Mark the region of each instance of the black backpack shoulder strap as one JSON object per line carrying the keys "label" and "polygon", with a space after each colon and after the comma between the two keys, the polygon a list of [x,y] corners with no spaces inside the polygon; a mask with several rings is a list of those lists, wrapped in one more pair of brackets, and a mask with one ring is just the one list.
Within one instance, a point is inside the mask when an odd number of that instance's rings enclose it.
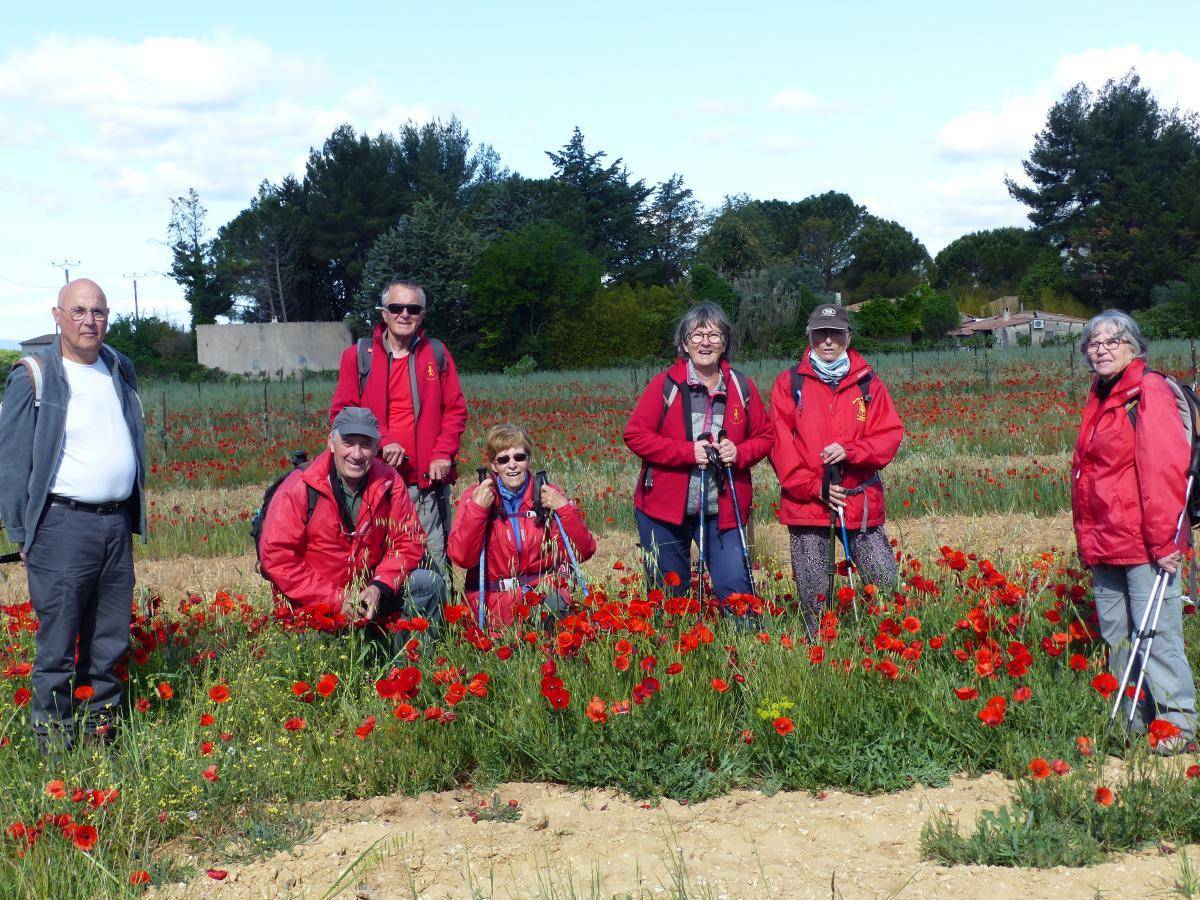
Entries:
{"label": "black backpack shoulder strap", "polygon": [[873,396],[870,391],[870,385],[874,377],[874,373],[869,370],[858,379],[857,384],[862,396],[864,403],[869,405],[873,398]]}
{"label": "black backpack shoulder strap", "polygon": [[318,490],[310,484],[306,484],[307,494],[307,506],[305,520],[305,524],[311,521],[318,499],[320,495]]}
{"label": "black backpack shoulder strap", "polygon": [[372,337],[359,338],[356,344],[359,395],[361,400],[371,368],[372,360]]}
{"label": "black backpack shoulder strap", "polygon": [[678,395],[680,390],[678,383],[668,374],[664,378],[662,389],[663,399],[663,403],[660,415],[659,430],[660,432],[665,419],[666,413],[670,406]]}
{"label": "black backpack shoulder strap", "polygon": [[792,395],[795,402],[797,415],[802,409],[802,403],[803,387],[805,379],[799,370],[799,364],[789,370],[791,379]]}
{"label": "black backpack shoulder strap", "polygon": [[446,369],[446,349],[444,343],[439,339],[431,337],[426,337],[434,354],[437,368],[439,375],[444,373]]}

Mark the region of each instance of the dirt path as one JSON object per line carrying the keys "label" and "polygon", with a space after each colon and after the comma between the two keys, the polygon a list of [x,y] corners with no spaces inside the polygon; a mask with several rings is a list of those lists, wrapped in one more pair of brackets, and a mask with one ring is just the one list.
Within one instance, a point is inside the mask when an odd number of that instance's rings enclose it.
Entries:
{"label": "dirt path", "polygon": [[[981,808],[998,804],[1008,797],[1007,785],[996,775],[975,779],[955,778],[949,786],[871,797],[843,794],[779,793],[770,797],[744,790],[691,807],[670,801],[651,807],[603,790],[580,791],[544,784],[506,784],[497,790],[503,801],[518,800],[521,816],[515,823],[473,822],[468,815],[483,797],[469,791],[318,804],[321,821],[311,839],[291,851],[247,866],[228,866],[228,879],[219,883],[203,875],[166,896],[325,897],[340,882],[342,897],[545,897],[676,896],[736,898],[781,897],[912,898],[985,896],[992,898],[1140,897],[1169,891],[1179,876],[1181,857],[1154,849],[1120,857],[1118,861],[1084,869],[1017,870],[987,867],[941,867],[920,859],[918,844],[921,825],[941,806],[970,822]],[[214,860],[196,860],[203,869]]]}

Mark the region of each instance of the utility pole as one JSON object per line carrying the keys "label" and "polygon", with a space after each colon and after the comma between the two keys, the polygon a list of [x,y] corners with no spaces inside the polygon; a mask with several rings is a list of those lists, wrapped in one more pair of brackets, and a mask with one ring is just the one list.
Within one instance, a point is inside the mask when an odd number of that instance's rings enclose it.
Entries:
{"label": "utility pole", "polygon": [[63,260],[58,262],[52,261],[50,263],[53,267],[62,269],[64,274],[65,284],[70,282],[70,267],[80,265],[79,260]]}
{"label": "utility pole", "polygon": [[137,279],[144,276],[144,273],[134,273],[125,273],[123,277],[131,279],[133,287],[134,311],[134,315],[135,325],[139,320],[138,284]]}

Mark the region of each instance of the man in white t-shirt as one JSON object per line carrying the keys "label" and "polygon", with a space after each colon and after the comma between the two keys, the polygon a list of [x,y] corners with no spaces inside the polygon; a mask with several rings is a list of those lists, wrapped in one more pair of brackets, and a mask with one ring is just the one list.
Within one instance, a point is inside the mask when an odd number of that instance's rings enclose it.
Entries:
{"label": "man in white t-shirt", "polygon": [[103,344],[110,316],[106,296],[95,282],[79,278],[61,289],[53,314],[60,333],[53,345],[36,356],[20,360],[9,376],[0,413],[0,511],[9,539],[18,545],[27,570],[31,601],[40,621],[32,673],[31,725],[45,749],[72,746],[78,729],[106,741],[112,740],[121,691],[116,669],[128,649],[134,578],[132,532],[145,532],[145,456],[143,419],[133,366],[126,357]]}

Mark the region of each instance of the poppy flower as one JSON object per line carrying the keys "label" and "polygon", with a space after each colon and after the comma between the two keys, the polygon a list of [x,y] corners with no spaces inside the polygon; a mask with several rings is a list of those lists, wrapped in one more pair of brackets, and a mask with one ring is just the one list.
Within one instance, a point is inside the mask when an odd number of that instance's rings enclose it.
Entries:
{"label": "poppy flower", "polygon": [[503,645],[496,648],[495,653],[496,656],[499,660],[504,661],[508,660],[513,654],[513,650],[511,646]]}
{"label": "poppy flower", "polygon": [[204,779],[214,783],[219,780],[218,768],[216,764],[212,764],[203,770],[201,774]]}
{"label": "poppy flower", "polygon": [[825,659],[825,648],[822,646],[809,646],[808,654],[810,663],[814,665],[818,665]]}
{"label": "poppy flower", "polygon": [[336,674],[330,673],[322,675],[317,684],[316,690],[319,695],[323,697],[327,697],[331,695],[339,684],[340,679]]}
{"label": "poppy flower", "polygon": [[627,656],[631,655],[634,650],[630,641],[626,639],[620,639],[615,644],[614,648],[616,653],[620,655]]}
{"label": "poppy flower", "polygon": [[630,663],[629,657],[624,655],[617,655],[614,660],[614,668],[618,671],[624,672],[629,669]]}
{"label": "poppy flower", "polygon": [[606,705],[600,697],[594,696],[587,705],[586,710],[586,715],[594,722],[601,724],[605,723],[608,717]]}
{"label": "poppy flower", "polygon": [[420,717],[420,714],[415,707],[406,702],[402,702],[395,707],[393,713],[394,717],[402,721],[414,721]]}
{"label": "poppy flower", "polygon": [[224,703],[229,699],[230,693],[226,685],[221,684],[211,687],[208,693],[211,700],[216,703]]}
{"label": "poppy flower", "polygon": [[85,702],[91,699],[94,695],[94,689],[89,685],[82,685],[75,688],[73,695],[76,700],[81,702]]}
{"label": "poppy flower", "polygon": [[719,693],[725,693],[728,689],[728,683],[722,679],[718,678],[713,678],[711,681],[712,688]]}
{"label": "poppy flower", "polygon": [[450,706],[456,706],[466,695],[466,687],[460,683],[456,683],[449,686],[445,696],[445,702]]}
{"label": "poppy flower", "polygon": [[570,699],[570,693],[563,688],[557,687],[544,692],[544,695],[553,709],[562,710],[568,707]]}
{"label": "poppy flower", "polygon": [[965,686],[954,689],[955,696],[961,701],[969,701],[978,698],[978,690],[970,686]]}
{"label": "poppy flower", "polygon": [[54,799],[67,799],[67,794],[65,784],[62,780],[52,780],[45,785],[45,793],[50,797]]}
{"label": "poppy flower", "polygon": [[1087,667],[1087,659],[1083,654],[1075,653],[1070,656],[1068,661],[1068,665],[1071,670],[1077,672],[1085,670]]}
{"label": "poppy flower", "polygon": [[1157,747],[1160,742],[1179,736],[1182,733],[1180,728],[1174,724],[1166,720],[1160,719],[1156,719],[1149,724],[1147,736],[1150,747]]}
{"label": "poppy flower", "polygon": [[1200,765],[1192,764],[1186,770],[1185,774],[1188,779],[1192,779],[1200,777]]}
{"label": "poppy flower", "polygon": [[218,881],[224,881],[228,874],[227,870],[213,868],[206,869],[206,875],[211,879]]}
{"label": "poppy flower", "polygon": [[27,706],[31,698],[31,692],[25,687],[17,688],[13,695],[13,702],[15,706],[22,707]]}
{"label": "poppy flower", "polygon": [[666,572],[663,578],[665,584],[670,587],[677,587],[681,582],[680,576],[675,572]]}
{"label": "poppy flower", "polygon": [[1044,758],[1038,757],[1032,760],[1029,764],[1029,769],[1034,779],[1046,779],[1051,773],[1051,768],[1048,762]]}
{"label": "poppy flower", "polygon": [[359,740],[365,740],[371,734],[375,727],[376,719],[375,715],[369,715],[359,727],[355,729],[355,734]]}
{"label": "poppy flower", "polygon": [[129,874],[129,883],[134,886],[140,886],[148,884],[150,881],[150,874],[145,870],[136,870]]}
{"label": "poppy flower", "polygon": [[138,713],[147,713],[151,707],[151,703],[148,699],[143,697],[138,699],[134,705]]}
{"label": "poppy flower", "polygon": [[682,664],[678,662],[675,662],[668,665],[666,672],[667,675],[675,675],[681,673],[683,668]]}
{"label": "poppy flower", "polygon": [[76,847],[82,851],[87,852],[91,850],[95,845],[98,838],[98,834],[96,828],[90,825],[83,824],[81,825],[75,825],[71,837]]}
{"label": "poppy flower", "polygon": [[1112,806],[1114,799],[1113,791],[1109,788],[1104,786],[1097,786],[1095,793],[1095,802],[1099,805],[1106,807]]}
{"label": "poppy flower", "polygon": [[305,719],[300,717],[290,717],[284,721],[283,726],[287,731],[297,731],[306,729],[307,723]]}
{"label": "poppy flower", "polygon": [[741,738],[744,744],[748,745],[753,742],[753,732],[749,729],[744,729],[741,733]]}
{"label": "poppy flower", "polygon": [[1032,690],[1027,686],[1022,685],[1016,688],[1013,693],[1013,698],[1014,702],[1026,702],[1032,697]]}
{"label": "poppy flower", "polygon": [[779,735],[785,736],[791,733],[794,729],[794,723],[790,717],[781,716],[774,719],[773,726]]}
{"label": "poppy flower", "polygon": [[174,691],[171,685],[166,682],[162,682],[157,686],[156,690],[161,700],[171,700],[174,696]]}
{"label": "poppy flower", "polygon": [[1104,672],[1095,676],[1091,681],[1091,686],[1095,690],[1107,701],[1118,687],[1117,679],[1110,672]]}
{"label": "poppy flower", "polygon": [[215,748],[215,744],[211,741],[203,741],[201,744],[200,751],[203,756],[211,755]]}
{"label": "poppy flower", "polygon": [[987,702],[977,715],[983,724],[988,727],[997,727],[1003,722],[1007,706],[1007,702],[1004,697],[996,696],[992,696]]}
{"label": "poppy flower", "polygon": [[207,713],[203,713],[199,718],[199,725],[202,727],[207,727],[212,725],[215,720],[211,714]]}
{"label": "poppy flower", "polygon": [[901,624],[905,631],[912,633],[915,633],[919,631],[921,627],[921,621],[917,616],[911,615],[907,615],[903,620]]}
{"label": "poppy flower", "polygon": [[310,684],[304,681],[297,681],[292,684],[291,689],[292,693],[303,702],[312,703],[315,698]]}
{"label": "poppy flower", "polygon": [[120,791],[116,788],[110,788],[106,789],[95,789],[88,791],[87,798],[89,805],[97,809],[114,802],[120,797]]}
{"label": "poppy flower", "polygon": [[1090,737],[1081,735],[1076,738],[1077,749],[1082,756],[1091,756],[1093,751],[1092,746],[1092,742]]}

